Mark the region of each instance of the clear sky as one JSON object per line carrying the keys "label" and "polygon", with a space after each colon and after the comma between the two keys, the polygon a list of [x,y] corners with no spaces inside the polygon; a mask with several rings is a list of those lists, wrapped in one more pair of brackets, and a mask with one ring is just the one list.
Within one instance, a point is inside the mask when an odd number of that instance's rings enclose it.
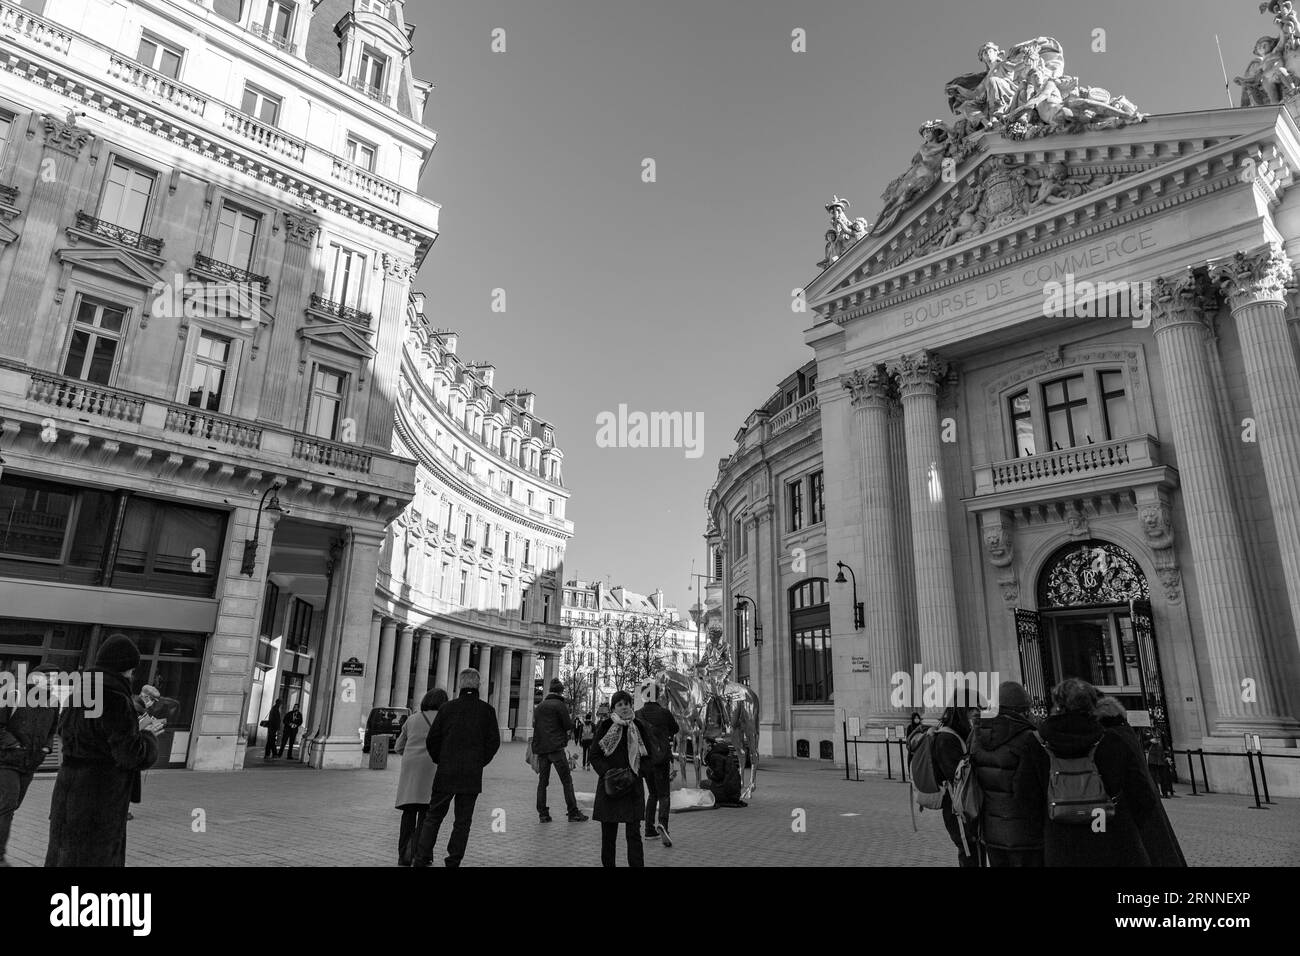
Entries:
{"label": "clear sky", "polygon": [[[828,218],[823,206],[837,193],[853,201],[849,214],[875,220],[883,187],[909,164],[925,119],[951,119],[942,90],[949,79],[978,69],[977,48],[987,39],[1006,47],[1043,34],[1062,41],[1067,71],[1158,114],[1228,105],[1214,37],[1219,33],[1230,78],[1242,72],[1256,38],[1276,31],[1255,0],[1093,0],[1087,3],[975,0],[922,3],[802,0],[406,0],[406,19],[417,26],[415,73],[437,84],[425,118],[441,135],[422,188],[442,205],[442,232],[416,282],[437,325],[459,331],[462,357],[495,363],[498,387],[530,387],[562,450],[575,534],[567,553],[567,573],[648,592],[659,586],[683,611],[697,600],[687,589],[692,559],[704,571],[705,495],[745,416],[773,392],[778,380],[812,356],[801,338],[807,317],[791,313],[791,291],[814,278]],[[632,411],[676,411],[703,416],[702,456],[688,460],[683,449],[598,447],[597,416],[622,404]],[[794,29],[806,30],[807,52],[791,51]],[[656,183],[641,182],[645,158],[655,159]],[[495,288],[506,290],[506,312],[491,311]],[[491,51],[496,28],[505,30],[505,53]],[[1105,52],[1091,51],[1097,29],[1105,30]]]}

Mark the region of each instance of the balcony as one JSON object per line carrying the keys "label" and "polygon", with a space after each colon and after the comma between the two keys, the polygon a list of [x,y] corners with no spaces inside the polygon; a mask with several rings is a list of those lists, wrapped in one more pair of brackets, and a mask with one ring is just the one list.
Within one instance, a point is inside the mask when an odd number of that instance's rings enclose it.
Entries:
{"label": "balcony", "polygon": [[357,90],[372,99],[388,105],[389,98],[383,87],[368,84],[362,77],[356,77],[349,84],[352,88]]}
{"label": "balcony", "polygon": [[259,286],[263,289],[269,285],[269,277],[255,273],[210,257],[200,253],[195,255],[195,267],[227,281]]}
{"label": "balcony", "polygon": [[63,30],[50,21],[45,19],[9,2],[0,2],[0,31],[20,36],[27,45],[45,47],[65,57],[70,50],[73,40],[72,35]]}
{"label": "balcony", "polygon": [[456,535],[454,531],[448,528],[444,533],[444,539],[448,542],[454,542],[456,539]]}
{"label": "balcony", "polygon": [[127,395],[112,389],[83,381],[32,371],[27,396],[29,400],[75,413],[95,416],[121,422],[140,423],[145,403],[143,399]]}
{"label": "balcony", "polygon": [[773,416],[768,423],[768,438],[772,437],[789,428],[818,411],[818,395],[814,392],[805,396]]}
{"label": "balcony", "polygon": [[341,444],[321,439],[295,436],[293,441],[292,458],[320,465],[365,473],[370,473],[372,458],[370,454],[358,450],[353,446]]}
{"label": "balcony", "polygon": [[331,164],[331,177],[361,192],[380,200],[394,205],[398,205],[401,195],[400,187],[364,168],[335,157]]}
{"label": "balcony", "polygon": [[246,449],[261,449],[262,429],[235,418],[191,408],[175,406],[167,408],[164,430]]}
{"label": "balcony", "polygon": [[466,537],[462,539],[462,547],[472,550],[476,546],[476,542],[471,538]]}
{"label": "balcony", "polygon": [[310,297],[310,304],[313,309],[368,328],[371,326],[372,314],[347,306],[318,294],[312,293]]}
{"label": "balcony", "polygon": [[265,151],[281,155],[297,163],[301,163],[306,155],[307,147],[304,142],[286,134],[278,129],[232,107],[226,106],[224,110],[223,123],[224,128],[251,141]]}
{"label": "balcony", "polygon": [[[975,499],[999,496],[999,505],[1030,503],[1055,499],[1064,493],[1079,494],[1122,489],[1135,484],[1170,480],[1165,473],[1170,471],[1160,460],[1158,440],[1150,436],[1133,436],[1101,443],[1051,451],[1045,454],[974,466]],[[975,510],[989,507],[990,501],[980,500],[968,503]]]}
{"label": "balcony", "polygon": [[275,33],[262,24],[250,23],[247,30],[285,53],[292,53],[292,42],[290,38],[281,36]]}
{"label": "balcony", "polygon": [[107,240],[157,256],[161,255],[164,240],[136,232],[105,220],[98,219],[79,209],[75,218],[77,228]]}
{"label": "balcony", "polygon": [[10,185],[0,185],[0,205],[13,206],[16,204],[19,193],[19,187]]}
{"label": "balcony", "polygon": [[109,57],[109,75],[124,84],[138,88],[153,98],[170,104],[199,117],[204,116],[208,100],[203,93],[163,74],[118,54],[112,53]]}

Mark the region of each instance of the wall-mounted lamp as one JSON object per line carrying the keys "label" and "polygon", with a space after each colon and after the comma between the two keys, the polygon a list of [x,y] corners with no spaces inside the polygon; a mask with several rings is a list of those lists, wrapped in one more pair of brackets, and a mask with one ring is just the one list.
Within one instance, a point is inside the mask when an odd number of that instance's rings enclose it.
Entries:
{"label": "wall-mounted lamp", "polygon": [[840,570],[834,583],[847,583],[844,574],[846,568],[852,577],[854,617],[854,628],[860,630],[864,628],[864,604],[858,601],[856,586],[856,576],[851,567],[837,560],[837,566]]}
{"label": "wall-mounted lamp", "polygon": [[762,626],[758,616],[756,604],[752,599],[742,594],[736,595],[736,602],[735,609],[736,613],[743,613],[743,602],[748,601],[754,612],[754,642],[755,646],[761,647],[763,643],[763,636]]}
{"label": "wall-mounted lamp", "polygon": [[[259,505],[253,537],[245,540],[244,551],[241,567],[241,573],[250,577],[254,575],[260,536],[260,519],[263,511],[277,515],[289,515],[289,510],[281,506],[278,497],[274,492],[286,484],[285,479],[277,477],[263,494]],[[271,495],[271,501],[267,502],[267,495]]]}

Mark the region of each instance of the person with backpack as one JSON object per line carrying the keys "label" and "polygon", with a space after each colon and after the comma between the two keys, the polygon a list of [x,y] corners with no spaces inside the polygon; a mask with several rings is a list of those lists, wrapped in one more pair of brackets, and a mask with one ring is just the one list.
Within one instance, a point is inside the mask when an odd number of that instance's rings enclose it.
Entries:
{"label": "person with backpack", "polygon": [[1052,690],[1055,712],[1042,723],[1038,733],[1050,759],[1046,778],[1047,819],[1044,825],[1044,864],[1049,867],[1150,867],[1150,859],[1141,837],[1141,828],[1159,802],[1139,754],[1120,735],[1107,733],[1094,713],[1100,694],[1092,684],[1077,678],[1066,678]]}
{"label": "person with backpack", "polygon": [[933,761],[936,781],[943,790],[941,810],[945,826],[959,853],[959,867],[980,867],[983,863],[978,838],[978,819],[959,815],[954,809],[952,789],[958,778],[958,769],[967,753],[967,743],[982,705],[976,697],[970,697],[967,691],[960,689],[954,694],[953,702],[943,713],[934,737]]}
{"label": "person with backpack", "polygon": [[742,799],[742,785],[739,759],[733,747],[725,738],[720,737],[711,742],[703,757],[708,779],[701,783],[701,788],[711,791],[715,799],[715,807],[746,807],[747,805]]}
{"label": "person with backpack", "polygon": [[581,723],[578,732],[580,745],[582,753],[582,767],[585,771],[590,769],[590,748],[594,739],[594,727],[592,714],[588,712]]}
{"label": "person with backpack", "polygon": [[[642,687],[642,697],[647,701],[635,715],[650,728],[653,758],[642,769],[648,792],[644,817],[646,838],[653,839],[658,836],[665,848],[672,846],[668,825],[670,809],[670,762],[672,741],[680,731],[675,717],[657,701],[661,689],[652,677]],[[658,818],[656,822],[656,806],[658,810]]]}
{"label": "person with backpack", "polygon": [[982,796],[978,825],[980,843],[989,867],[1043,867],[1043,835],[1046,777],[1049,760],[1034,734],[1035,726],[1029,715],[1030,702],[1023,685],[1008,680],[998,687],[998,714],[989,720],[982,719],[970,740],[970,758]]}

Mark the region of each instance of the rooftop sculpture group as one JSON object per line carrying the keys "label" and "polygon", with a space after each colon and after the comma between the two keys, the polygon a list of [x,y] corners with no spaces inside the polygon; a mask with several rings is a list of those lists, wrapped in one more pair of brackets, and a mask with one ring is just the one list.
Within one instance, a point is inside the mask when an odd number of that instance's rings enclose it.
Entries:
{"label": "rooftop sculpture group", "polygon": [[1260,4],[1260,13],[1273,13],[1278,36],[1262,36],[1255,44],[1252,58],[1243,75],[1233,81],[1242,88],[1240,105],[1244,107],[1274,105],[1290,100],[1300,92],[1300,17],[1293,8],[1292,0],[1273,0]]}

